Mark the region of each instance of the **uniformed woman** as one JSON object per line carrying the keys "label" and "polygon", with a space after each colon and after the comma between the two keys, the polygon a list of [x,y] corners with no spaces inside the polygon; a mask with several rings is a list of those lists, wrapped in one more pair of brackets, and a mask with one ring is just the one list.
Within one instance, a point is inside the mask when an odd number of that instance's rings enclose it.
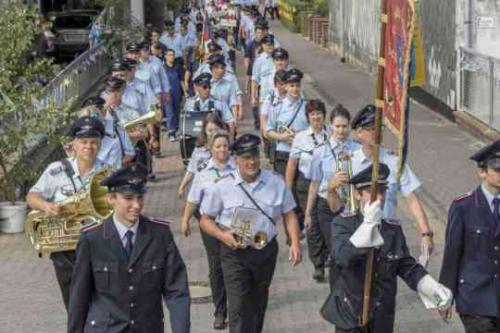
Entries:
{"label": "uniformed woman", "polygon": [[[190,221],[193,214],[198,220],[200,216],[199,208],[208,187],[214,185],[218,179],[227,175],[235,170],[234,161],[229,151],[229,135],[225,132],[216,132],[209,140],[208,146],[210,150],[212,158],[208,161],[206,168],[196,174],[192,185],[188,195],[181,226],[182,233],[187,237],[191,234]],[[215,312],[214,329],[225,329],[225,322],[227,314],[226,295],[224,282],[220,260],[220,244],[218,240],[201,230],[201,235],[207,254],[209,269],[209,275],[212,293],[212,298],[215,308]]]}
{"label": "uniformed woman", "polygon": [[345,183],[349,180],[347,173],[342,171],[337,172],[336,168],[339,155],[350,156],[354,150],[358,149],[361,146],[349,137],[349,125],[351,118],[349,111],[339,103],[332,111],[329,118],[331,130],[331,136],[320,149],[316,157],[311,163],[310,184],[306,209],[305,214],[305,225],[311,225],[311,232],[309,246],[311,259],[315,267],[314,279],[319,280],[324,280],[324,269],[328,256],[329,252],[330,224],[337,212],[332,212],[329,207],[328,201],[328,186],[331,179],[339,179]]}
{"label": "uniformed woman", "polygon": [[289,156],[291,148],[291,144],[296,133],[309,127],[305,111],[307,102],[301,97],[301,81],[303,76],[302,72],[296,69],[291,69],[286,72],[284,80],[286,84],[287,95],[283,100],[281,107],[273,110],[268,116],[267,129],[267,136],[269,140],[276,141],[276,154],[274,164],[274,170],[285,177],[286,166]]}
{"label": "uniformed woman", "polygon": [[[236,156],[237,169],[209,188],[201,206],[202,216],[200,227],[207,233],[221,241],[221,262],[228,300],[229,333],[262,333],[270,286],[277,261],[278,247],[276,239],[278,224],[285,223],[289,231],[291,240],[288,259],[296,266],[301,260],[301,252],[297,220],[294,212],[295,204],[292,194],[287,188],[283,179],[270,171],[260,168],[260,138],[252,134],[243,134],[233,144],[232,149]],[[239,231],[234,230],[240,222]],[[258,228],[259,233],[251,234]],[[241,239],[238,243],[236,235]]]}
{"label": "uniformed woman", "polygon": [[[289,159],[287,164],[286,175],[285,179],[288,187],[292,190],[298,205],[296,212],[300,223],[304,223],[304,212],[306,209],[308,193],[310,183],[311,163],[318,150],[325,144],[329,137],[329,133],[325,126],[326,109],[324,103],[319,100],[308,100],[306,108],[307,119],[310,125],[308,129],[297,133],[293,140]],[[320,258],[321,254],[317,249],[316,243],[318,243],[317,238],[318,229],[315,225],[314,231],[312,227],[311,219],[309,218],[306,225],[309,248],[309,255],[315,267],[322,267],[323,264]]]}
{"label": "uniformed woman", "polygon": [[[96,159],[104,132],[104,126],[99,120],[88,117],[81,117],[74,122],[68,134],[73,140],[72,145],[75,156],[51,163],[39,178],[37,182],[29,191],[27,198],[27,202],[30,208],[43,211],[52,216],[58,216],[61,212],[61,207],[57,204],[74,195],[81,190],[87,189],[93,176],[105,166],[101,161]],[[57,278],[66,308],[68,308],[70,283],[75,260],[75,250],[54,252],[49,256],[53,262]]]}
{"label": "uniformed woman", "polygon": [[205,168],[211,156],[210,149],[207,147],[208,141],[211,135],[218,131],[227,130],[227,127],[216,114],[210,114],[205,117],[202,126],[202,130],[188,164],[186,172],[182,180],[178,190],[178,196],[183,197],[188,186],[193,179],[194,175]]}

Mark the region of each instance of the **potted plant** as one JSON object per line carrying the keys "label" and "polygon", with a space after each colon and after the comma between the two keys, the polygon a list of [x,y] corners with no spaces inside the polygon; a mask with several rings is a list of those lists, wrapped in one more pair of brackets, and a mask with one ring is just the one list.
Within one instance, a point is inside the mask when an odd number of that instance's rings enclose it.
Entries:
{"label": "potted plant", "polygon": [[23,4],[21,0],[0,1],[0,10],[4,15],[0,15],[0,68],[2,73],[0,80],[0,230],[6,232],[21,232],[26,210],[26,203],[21,200],[27,189],[38,175],[39,167],[37,162],[41,159],[36,155],[55,145],[61,127],[67,122],[69,115],[69,107],[62,110],[55,108],[52,103],[45,103],[49,106],[43,109],[38,107],[36,102],[42,99],[45,93],[44,86],[53,76],[57,67],[53,66],[51,59],[40,57],[36,52],[35,38],[38,33],[36,23],[36,7]]}

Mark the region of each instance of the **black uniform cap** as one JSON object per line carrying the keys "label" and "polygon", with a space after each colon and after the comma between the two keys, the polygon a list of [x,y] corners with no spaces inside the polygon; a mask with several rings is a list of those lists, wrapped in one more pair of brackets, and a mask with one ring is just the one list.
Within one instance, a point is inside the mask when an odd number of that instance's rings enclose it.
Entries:
{"label": "black uniform cap", "polygon": [[[361,189],[366,187],[371,186],[372,175],[373,169],[373,165],[369,166],[355,175],[351,178],[350,183],[356,187],[357,189]],[[387,165],[383,163],[379,164],[378,184],[386,186],[388,183],[387,179],[389,175],[390,171]]]}
{"label": "black uniform cap", "polygon": [[470,159],[477,162],[478,166],[482,168],[489,167],[495,169],[500,169],[500,140],[498,140],[493,143],[481,149],[471,156]]}
{"label": "black uniform cap", "polygon": [[125,70],[130,70],[134,68],[138,65],[138,62],[136,60],[129,58],[123,58],[121,62],[127,66],[127,69]]}
{"label": "black uniform cap", "polygon": [[104,125],[98,120],[94,118],[88,116],[84,116],[79,118],[75,120],[73,124],[67,133],[68,136],[74,138],[102,138],[105,132]]}
{"label": "black uniform cap", "polygon": [[211,84],[212,75],[210,73],[206,73],[206,72],[200,74],[193,79],[193,83],[197,85],[210,84]]}
{"label": "black uniform cap", "polygon": [[126,47],[126,51],[129,52],[138,52],[140,50],[140,46],[138,42],[133,41],[129,43],[128,43]]}
{"label": "black uniform cap", "polygon": [[214,42],[210,42],[209,44],[208,42],[207,48],[210,53],[212,53],[217,51],[221,51],[222,49],[222,47],[218,44]]}
{"label": "black uniform cap", "polygon": [[248,133],[242,135],[235,140],[231,146],[231,150],[237,155],[240,156],[246,154],[252,155],[254,156],[259,154],[259,148],[261,141],[260,137],[253,134]]}
{"label": "black uniform cap", "polygon": [[122,61],[117,61],[112,64],[111,69],[112,72],[121,71],[129,70],[130,69],[129,65]]}
{"label": "black uniform cap", "polygon": [[110,77],[106,82],[105,86],[105,90],[108,92],[115,92],[123,89],[126,85],[126,81],[116,77]]}
{"label": "black uniform cap", "polygon": [[270,34],[267,34],[262,38],[261,43],[266,44],[274,44],[274,35]]}
{"label": "black uniform cap", "polygon": [[140,50],[148,50],[149,52],[150,47],[150,43],[146,41],[143,41],[143,42],[139,44]]}
{"label": "black uniform cap", "polygon": [[166,28],[167,27],[174,27],[175,24],[174,21],[170,20],[166,19],[168,20],[164,20],[164,22],[163,22]]}
{"label": "black uniform cap", "polygon": [[352,120],[351,125],[352,129],[356,129],[360,127],[369,127],[374,125],[375,123],[375,118],[376,108],[374,105],[370,104],[366,105],[363,109],[358,112]]}
{"label": "black uniform cap", "polygon": [[269,27],[269,25],[267,21],[263,18],[259,18],[255,21],[254,28],[255,29],[268,29]]}
{"label": "black uniform cap", "polygon": [[93,96],[86,98],[83,102],[80,108],[84,108],[90,106],[94,106],[100,109],[105,105],[105,100],[102,98],[98,96]]}
{"label": "black uniform cap", "polygon": [[135,163],[133,164],[127,165],[118,170],[102,181],[100,185],[108,187],[109,192],[119,193],[123,193],[142,194],[146,192],[147,174],[147,168],[143,164],[139,163]]}
{"label": "black uniform cap", "polygon": [[303,73],[299,70],[294,68],[286,71],[284,78],[284,82],[286,83],[299,82],[301,81],[303,77]]}
{"label": "black uniform cap", "polygon": [[277,59],[289,59],[289,55],[288,51],[283,48],[280,47],[273,50],[272,54],[272,58],[276,60]]}
{"label": "black uniform cap", "polygon": [[212,54],[214,55],[210,55],[208,59],[208,64],[210,65],[219,64],[226,65],[225,59],[223,55],[221,54]]}

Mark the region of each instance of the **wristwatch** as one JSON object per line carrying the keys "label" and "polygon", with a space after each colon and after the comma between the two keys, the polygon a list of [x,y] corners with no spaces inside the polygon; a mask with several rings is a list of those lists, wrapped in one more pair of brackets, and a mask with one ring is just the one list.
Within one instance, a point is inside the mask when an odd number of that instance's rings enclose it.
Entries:
{"label": "wristwatch", "polygon": [[427,236],[431,238],[435,235],[434,234],[432,231],[428,231],[421,234],[422,238],[423,237]]}

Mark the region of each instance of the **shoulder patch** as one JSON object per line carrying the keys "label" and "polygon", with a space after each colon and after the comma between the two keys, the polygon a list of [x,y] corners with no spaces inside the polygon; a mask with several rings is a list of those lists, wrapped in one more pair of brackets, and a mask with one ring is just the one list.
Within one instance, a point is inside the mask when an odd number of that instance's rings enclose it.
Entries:
{"label": "shoulder patch", "polygon": [[97,228],[103,225],[103,223],[101,222],[96,222],[94,223],[89,225],[83,228],[82,228],[81,232],[88,232]]}
{"label": "shoulder patch", "polygon": [[469,191],[471,192],[468,192],[462,195],[458,196],[453,199],[453,202],[458,202],[468,197],[472,196],[473,192],[474,191]]}
{"label": "shoulder patch", "polygon": [[160,225],[167,226],[169,227],[171,222],[166,220],[155,217],[148,217],[147,219],[151,222],[155,223]]}

